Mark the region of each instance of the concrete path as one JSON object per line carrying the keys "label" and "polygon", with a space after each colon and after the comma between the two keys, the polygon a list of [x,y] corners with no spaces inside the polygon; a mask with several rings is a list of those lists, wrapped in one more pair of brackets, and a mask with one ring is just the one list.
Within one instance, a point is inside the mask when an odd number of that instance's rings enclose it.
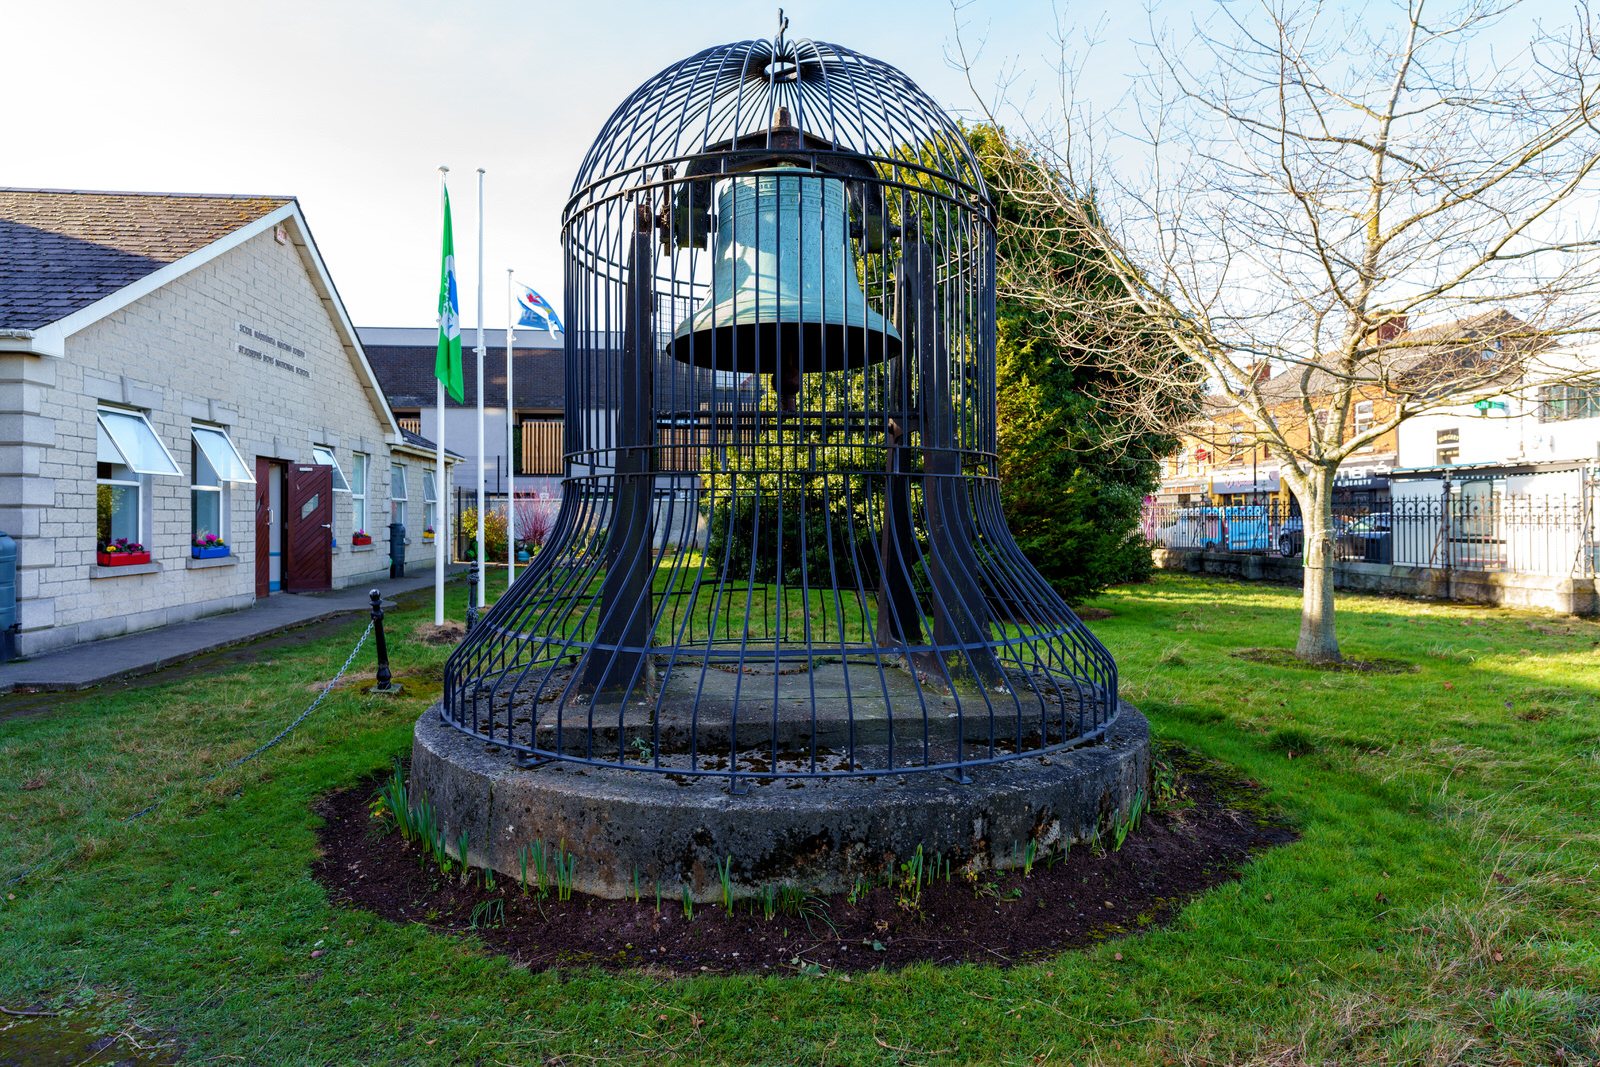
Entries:
{"label": "concrete path", "polygon": [[[40,654],[23,661],[0,664],[0,693],[21,689],[49,691],[80,690],[131,675],[148,673],[187,659],[277,632],[347,614],[370,612],[370,591],[375,588],[381,591],[387,609],[396,595],[433,588],[432,568],[401,579],[389,579],[322,593],[302,594],[276,594],[256,602],[249,608]],[[465,572],[465,567],[451,567],[448,573]]]}

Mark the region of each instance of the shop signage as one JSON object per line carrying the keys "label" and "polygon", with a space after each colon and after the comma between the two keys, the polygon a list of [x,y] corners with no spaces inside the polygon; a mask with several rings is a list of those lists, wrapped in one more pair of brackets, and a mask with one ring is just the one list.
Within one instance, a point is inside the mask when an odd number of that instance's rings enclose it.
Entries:
{"label": "shop signage", "polygon": [[1256,471],[1231,472],[1224,474],[1211,474],[1211,494],[1231,494],[1255,492],[1274,493],[1278,491],[1280,486],[1280,475],[1277,469]]}
{"label": "shop signage", "polygon": [[1382,489],[1389,486],[1388,468],[1358,468],[1347,470],[1341,469],[1335,473],[1334,488],[1340,490]]}

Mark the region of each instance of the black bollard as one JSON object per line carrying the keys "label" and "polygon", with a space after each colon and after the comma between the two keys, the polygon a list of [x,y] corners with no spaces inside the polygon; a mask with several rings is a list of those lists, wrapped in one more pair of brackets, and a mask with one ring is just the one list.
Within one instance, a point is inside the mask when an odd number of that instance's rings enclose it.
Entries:
{"label": "black bollard", "polygon": [[478,618],[479,565],[477,561],[473,561],[469,567],[468,581],[469,587],[469,598],[466,619],[466,631],[470,633]]}
{"label": "black bollard", "polygon": [[369,692],[377,694],[394,694],[401,691],[401,687],[391,684],[392,675],[388,660],[386,640],[383,623],[384,613],[381,604],[381,595],[379,590],[373,589],[370,594],[372,607],[371,616],[375,633],[378,662],[377,669],[376,684]]}

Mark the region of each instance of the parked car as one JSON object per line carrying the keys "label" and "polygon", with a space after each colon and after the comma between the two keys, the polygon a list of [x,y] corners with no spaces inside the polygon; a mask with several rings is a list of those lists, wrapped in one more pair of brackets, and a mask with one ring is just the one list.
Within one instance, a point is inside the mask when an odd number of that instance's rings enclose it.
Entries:
{"label": "parked car", "polygon": [[[1302,554],[1304,544],[1303,517],[1299,514],[1292,514],[1278,528],[1277,544],[1280,555],[1286,557]],[[1333,521],[1336,545],[1348,525],[1346,521],[1335,515]]]}
{"label": "parked car", "polygon": [[1390,512],[1373,512],[1349,524],[1338,534],[1339,558],[1379,563],[1391,563],[1393,558],[1391,516]]}
{"label": "parked car", "polygon": [[1165,548],[1264,552],[1270,543],[1266,509],[1259,506],[1179,508],[1148,534],[1156,544]]}
{"label": "parked car", "polygon": [[1229,551],[1266,553],[1270,543],[1270,534],[1267,509],[1259,505],[1236,505],[1222,508],[1222,522],[1218,547]]}
{"label": "parked car", "polygon": [[1173,549],[1203,548],[1208,550],[1215,547],[1220,537],[1220,514],[1217,508],[1196,507],[1176,509],[1152,533],[1152,539],[1158,546]]}
{"label": "parked car", "polygon": [[1277,541],[1280,555],[1286,557],[1297,555],[1303,550],[1303,518],[1299,515],[1292,515],[1284,520],[1280,527]]}

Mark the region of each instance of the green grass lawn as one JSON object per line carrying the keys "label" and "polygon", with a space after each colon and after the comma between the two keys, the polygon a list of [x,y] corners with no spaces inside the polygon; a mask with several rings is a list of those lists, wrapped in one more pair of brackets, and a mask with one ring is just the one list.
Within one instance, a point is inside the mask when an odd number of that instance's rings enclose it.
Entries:
{"label": "green grass lawn", "polygon": [[[0,719],[0,878],[62,847],[66,858],[0,896],[0,1005],[98,1003],[103,1018],[176,1031],[193,1062],[521,1064],[619,1062],[1032,1064],[1041,1063],[1593,1063],[1600,1059],[1600,625],[1566,618],[1405,600],[1342,598],[1339,631],[1346,656],[1414,663],[1414,673],[1329,672],[1254,663],[1231,655],[1238,647],[1292,647],[1298,624],[1297,590],[1166,576],[1095,600],[1114,615],[1092,625],[1119,660],[1124,695],[1147,712],[1158,737],[1224,763],[1258,783],[1303,836],[1253,863],[1242,878],[1191,902],[1169,927],[1018,969],[917,967],[897,974],[672,978],[661,974],[529,973],[480,950],[470,935],[448,937],[331,907],[306,868],[315,848],[314,797],[383,767],[408,750],[413,720],[436,696],[444,651],[407,638],[432,612],[430,599],[391,617],[391,658],[416,695],[391,701],[341,689],[278,748],[198,789],[190,783],[287,726],[340,666],[364,623],[208,677],[66,697],[51,715]],[[161,808],[129,824],[122,817],[165,795]]]}

